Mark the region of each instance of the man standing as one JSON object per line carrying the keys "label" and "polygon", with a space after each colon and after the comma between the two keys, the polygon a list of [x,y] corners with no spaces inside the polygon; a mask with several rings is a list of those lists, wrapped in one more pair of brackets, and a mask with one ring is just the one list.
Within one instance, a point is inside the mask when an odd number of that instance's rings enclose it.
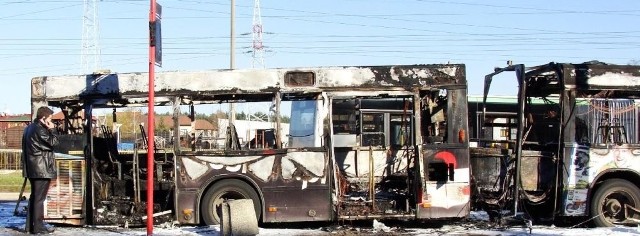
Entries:
{"label": "man standing", "polygon": [[53,147],[58,144],[58,140],[54,132],[55,125],[51,122],[53,111],[49,108],[45,106],[38,109],[34,120],[24,131],[22,142],[23,176],[29,179],[31,188],[31,192],[29,200],[26,227],[26,231],[33,234],[53,232],[53,228],[47,228],[44,223],[44,204],[51,179],[56,177],[57,173],[55,164]]}

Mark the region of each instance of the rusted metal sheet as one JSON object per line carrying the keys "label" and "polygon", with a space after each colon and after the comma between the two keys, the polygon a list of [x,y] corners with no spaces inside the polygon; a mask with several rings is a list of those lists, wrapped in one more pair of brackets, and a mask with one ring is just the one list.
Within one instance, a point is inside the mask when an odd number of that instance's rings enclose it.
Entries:
{"label": "rusted metal sheet", "polygon": [[470,149],[470,165],[474,186],[475,186],[472,191],[486,190],[493,191],[499,191],[502,186],[506,174],[508,161],[510,157],[509,153],[507,149],[493,148],[476,147]]}
{"label": "rusted metal sheet", "polygon": [[[552,153],[546,152],[531,151],[525,150],[522,157],[521,176],[523,176],[521,182],[523,191],[543,191],[550,188],[553,184],[555,173],[555,164],[553,158]],[[544,170],[546,171],[539,171]]]}

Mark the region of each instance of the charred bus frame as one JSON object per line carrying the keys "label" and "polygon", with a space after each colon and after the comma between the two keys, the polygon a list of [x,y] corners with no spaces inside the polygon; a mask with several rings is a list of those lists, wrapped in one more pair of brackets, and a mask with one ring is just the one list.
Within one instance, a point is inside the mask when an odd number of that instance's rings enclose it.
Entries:
{"label": "charred bus frame", "polygon": [[[442,219],[466,217],[469,213],[469,155],[467,129],[467,87],[464,64],[410,65],[306,68],[250,70],[219,70],[195,72],[157,72],[155,106],[169,106],[173,114],[173,145],[171,149],[156,151],[154,170],[146,170],[145,158],[138,158],[140,149],[131,153],[119,152],[111,132],[98,133],[91,119],[94,110],[141,106],[147,103],[146,73],[127,73],[37,77],[32,80],[32,109],[45,105],[60,108],[65,116],[61,138],[67,140],[59,155],[60,177],[53,183],[46,217],[49,221],[78,224],[141,224],[145,222],[145,179],[139,178],[149,171],[154,171],[155,222],[175,220],[182,224],[217,224],[220,219],[215,207],[227,199],[251,199],[260,222],[284,222],[374,219]],[[202,104],[245,103],[266,102],[271,105],[273,127],[254,135],[253,144],[240,140],[232,120],[225,131],[224,146],[212,149],[199,149],[180,146],[179,121],[182,106],[187,106],[193,123],[195,116],[195,107]],[[283,114],[291,117],[288,125],[282,121]],[[289,104],[290,111],[283,110],[285,102]],[[72,158],[69,154],[82,154]]]}
{"label": "charred bus frame", "polygon": [[[633,218],[637,218],[640,205],[640,166],[633,163],[638,163],[638,127],[640,96],[640,66],[614,65],[596,62],[577,64],[554,63],[528,68],[521,64],[500,68],[486,76],[482,114],[491,114],[492,109],[488,97],[490,85],[495,75],[509,71],[514,72],[519,88],[516,102],[510,105],[510,119],[515,120],[516,135],[506,142],[512,145],[507,147],[498,147],[480,144],[478,148],[472,148],[472,166],[483,166],[492,171],[472,174],[477,183],[475,189],[480,197],[479,204],[498,217],[505,208],[510,208],[514,214],[526,213],[537,221],[562,217],[590,217],[597,226],[609,226],[633,222]],[[481,124],[487,124],[495,121],[495,117],[483,116]]]}

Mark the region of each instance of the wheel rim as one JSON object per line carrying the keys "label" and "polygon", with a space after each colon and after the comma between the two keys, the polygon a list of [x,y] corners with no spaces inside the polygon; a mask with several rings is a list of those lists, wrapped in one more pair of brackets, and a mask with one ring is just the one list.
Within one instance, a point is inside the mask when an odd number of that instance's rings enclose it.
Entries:
{"label": "wheel rim", "polygon": [[608,221],[612,223],[621,222],[625,220],[624,207],[625,205],[629,205],[636,208],[635,203],[633,196],[629,193],[625,191],[614,191],[607,195],[603,200],[601,204],[602,213],[604,218]]}

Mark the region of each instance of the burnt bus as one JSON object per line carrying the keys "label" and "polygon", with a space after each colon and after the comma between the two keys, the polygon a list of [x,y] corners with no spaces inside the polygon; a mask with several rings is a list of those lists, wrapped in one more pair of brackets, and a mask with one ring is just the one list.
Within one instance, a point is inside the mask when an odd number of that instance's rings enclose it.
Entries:
{"label": "burnt bus", "polygon": [[[494,219],[507,215],[522,215],[539,222],[556,220],[589,219],[597,226],[610,226],[637,222],[640,205],[640,152],[638,119],[640,115],[638,107],[640,92],[640,66],[606,64],[595,61],[581,64],[553,63],[528,68],[521,64],[500,68],[485,77],[485,88],[483,98],[470,100],[472,140],[471,156],[472,170],[481,169],[485,171],[474,171],[471,177],[474,181],[473,196],[474,206],[487,210]],[[497,99],[488,94],[495,75],[512,71],[518,84],[518,96]]]}
{"label": "burnt bus", "polygon": [[[161,72],[156,74],[154,107],[169,114],[169,118],[149,119],[143,108],[148,105],[148,73],[113,73],[70,76],[45,76],[32,79],[32,110],[42,106],[57,107],[66,117],[59,127],[68,147],[58,153],[59,176],[50,188],[46,217],[48,221],[84,225],[141,225],[147,222],[148,193],[152,193],[154,222],[176,221],[182,224],[220,224],[221,218],[217,208],[227,200],[250,199],[258,222],[288,222],[389,219],[437,220],[463,218],[469,215],[470,181],[465,65],[460,64],[406,65],[295,68],[248,70],[217,70],[190,72]],[[168,130],[168,137],[153,137],[153,140],[166,140],[165,148],[145,142],[125,150],[121,141],[127,126],[145,140],[149,129]],[[210,129],[200,129],[198,124],[206,121],[212,124]]]}

